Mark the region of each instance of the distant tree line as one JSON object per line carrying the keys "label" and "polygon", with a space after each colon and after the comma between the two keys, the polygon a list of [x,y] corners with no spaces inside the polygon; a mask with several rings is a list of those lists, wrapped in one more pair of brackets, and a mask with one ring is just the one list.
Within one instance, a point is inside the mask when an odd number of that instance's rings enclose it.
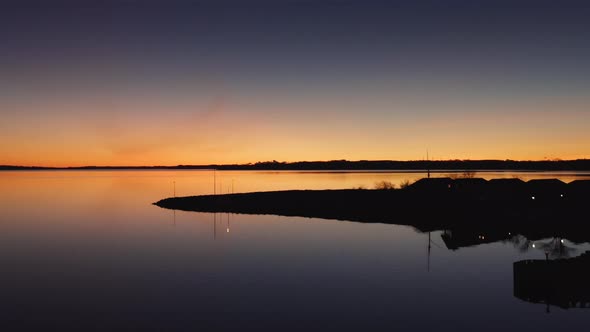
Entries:
{"label": "distant tree line", "polygon": [[59,169],[82,170],[105,169],[207,169],[230,170],[405,170],[460,171],[493,170],[568,171],[590,171],[590,159],[580,159],[576,160],[553,160],[531,161],[499,160],[438,160],[432,161],[420,160],[416,161],[370,160],[351,161],[345,160],[288,162],[270,161],[244,164],[206,165],[151,166],[94,166],[54,168],[50,167],[5,166],[0,165],[0,170],[44,170]]}
{"label": "distant tree line", "polygon": [[493,160],[450,160],[428,161],[423,160],[417,161],[395,161],[389,160],[371,161],[367,160],[355,161],[340,160],[324,161],[280,162],[275,161],[259,162],[252,164],[230,165],[223,165],[215,166],[215,168],[223,170],[424,170],[428,169],[433,170],[456,170],[465,171],[474,170],[563,170],[590,170],[590,160],[586,159],[578,160],[557,160],[535,161]]}

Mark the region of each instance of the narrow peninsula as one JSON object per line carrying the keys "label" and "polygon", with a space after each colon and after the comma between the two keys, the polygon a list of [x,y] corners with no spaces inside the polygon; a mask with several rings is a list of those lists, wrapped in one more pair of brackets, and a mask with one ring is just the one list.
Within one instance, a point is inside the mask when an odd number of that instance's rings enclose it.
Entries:
{"label": "narrow peninsula", "polygon": [[586,240],[590,224],[587,220],[587,198],[590,194],[590,180],[578,180],[568,183],[553,179],[530,180],[526,182],[519,179],[493,179],[488,181],[480,178],[453,179],[449,178],[424,178],[402,189],[372,190],[354,189],[332,190],[294,190],[166,198],[153,204],[163,208],[190,211],[253,214],[267,214],[353,221],[371,223],[385,223],[412,226],[422,232],[441,230],[457,230],[457,234],[461,233],[488,234],[488,239],[500,238],[519,233],[533,239],[557,235],[582,242]]}

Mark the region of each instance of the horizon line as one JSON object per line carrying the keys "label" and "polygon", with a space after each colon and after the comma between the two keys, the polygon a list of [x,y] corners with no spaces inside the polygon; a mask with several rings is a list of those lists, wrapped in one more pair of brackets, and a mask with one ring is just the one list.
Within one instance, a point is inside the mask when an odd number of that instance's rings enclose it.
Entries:
{"label": "horizon line", "polygon": [[344,159],[326,160],[279,161],[274,160],[268,161],[261,161],[246,163],[220,163],[198,164],[155,165],[92,165],[70,166],[54,166],[32,165],[20,165],[0,164],[0,169],[13,168],[38,169],[54,169],[58,170],[73,169],[103,169],[159,168],[209,168],[213,169],[216,167],[248,167],[264,165],[291,165],[311,163],[325,164],[334,163],[429,163],[469,162],[520,163],[557,163],[580,162],[590,161],[590,159],[585,158],[573,159],[562,159],[556,158],[554,159],[526,160],[504,159],[450,159],[428,160],[424,159],[408,160],[379,159],[375,160],[348,160]]}

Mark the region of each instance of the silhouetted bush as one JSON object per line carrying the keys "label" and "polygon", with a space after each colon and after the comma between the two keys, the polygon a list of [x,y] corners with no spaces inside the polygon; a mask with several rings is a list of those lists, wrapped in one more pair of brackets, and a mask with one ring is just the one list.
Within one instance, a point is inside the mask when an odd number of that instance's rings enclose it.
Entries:
{"label": "silhouetted bush", "polygon": [[388,181],[380,181],[375,184],[375,189],[380,190],[390,190],[395,189],[395,186],[392,182]]}
{"label": "silhouetted bush", "polygon": [[452,173],[448,175],[448,177],[454,180],[459,179],[470,179],[475,177],[476,173],[475,171],[465,170],[464,172],[460,174],[458,173]]}
{"label": "silhouetted bush", "polygon": [[411,183],[410,182],[410,181],[406,179],[404,180],[400,183],[400,188],[403,189],[409,187]]}
{"label": "silhouetted bush", "polygon": [[476,172],[475,171],[471,171],[467,170],[462,173],[461,178],[474,178],[476,174]]}

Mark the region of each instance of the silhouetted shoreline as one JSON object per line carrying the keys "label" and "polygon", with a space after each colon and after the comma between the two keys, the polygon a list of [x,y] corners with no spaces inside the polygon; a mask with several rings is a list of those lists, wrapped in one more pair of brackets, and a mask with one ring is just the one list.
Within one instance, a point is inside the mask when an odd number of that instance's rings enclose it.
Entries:
{"label": "silhouetted shoreline", "polygon": [[244,170],[323,170],[327,171],[348,170],[410,170],[423,171],[427,170],[456,171],[474,170],[479,171],[491,170],[518,171],[590,171],[590,159],[579,159],[577,160],[553,160],[531,161],[497,160],[418,160],[414,161],[370,160],[351,161],[343,160],[320,161],[281,162],[274,161],[240,164],[179,165],[173,166],[97,166],[63,167],[24,166],[0,165],[0,170],[116,170],[120,169],[124,170],[193,169]]}
{"label": "silhouetted shoreline", "polygon": [[586,198],[590,192],[590,180],[577,180],[567,184],[555,179],[522,181],[518,179],[496,179],[492,180],[476,179],[425,178],[404,189],[384,190],[365,190],[359,189],[337,190],[295,190],[167,198],[153,204],[165,208],[189,211],[255,214],[267,214],[353,221],[371,223],[386,223],[412,226],[422,232],[441,230],[458,230],[472,234],[488,234],[488,238],[506,239],[515,234],[521,234],[531,239],[559,236],[578,242],[590,242],[590,225],[584,218],[586,211]]}

